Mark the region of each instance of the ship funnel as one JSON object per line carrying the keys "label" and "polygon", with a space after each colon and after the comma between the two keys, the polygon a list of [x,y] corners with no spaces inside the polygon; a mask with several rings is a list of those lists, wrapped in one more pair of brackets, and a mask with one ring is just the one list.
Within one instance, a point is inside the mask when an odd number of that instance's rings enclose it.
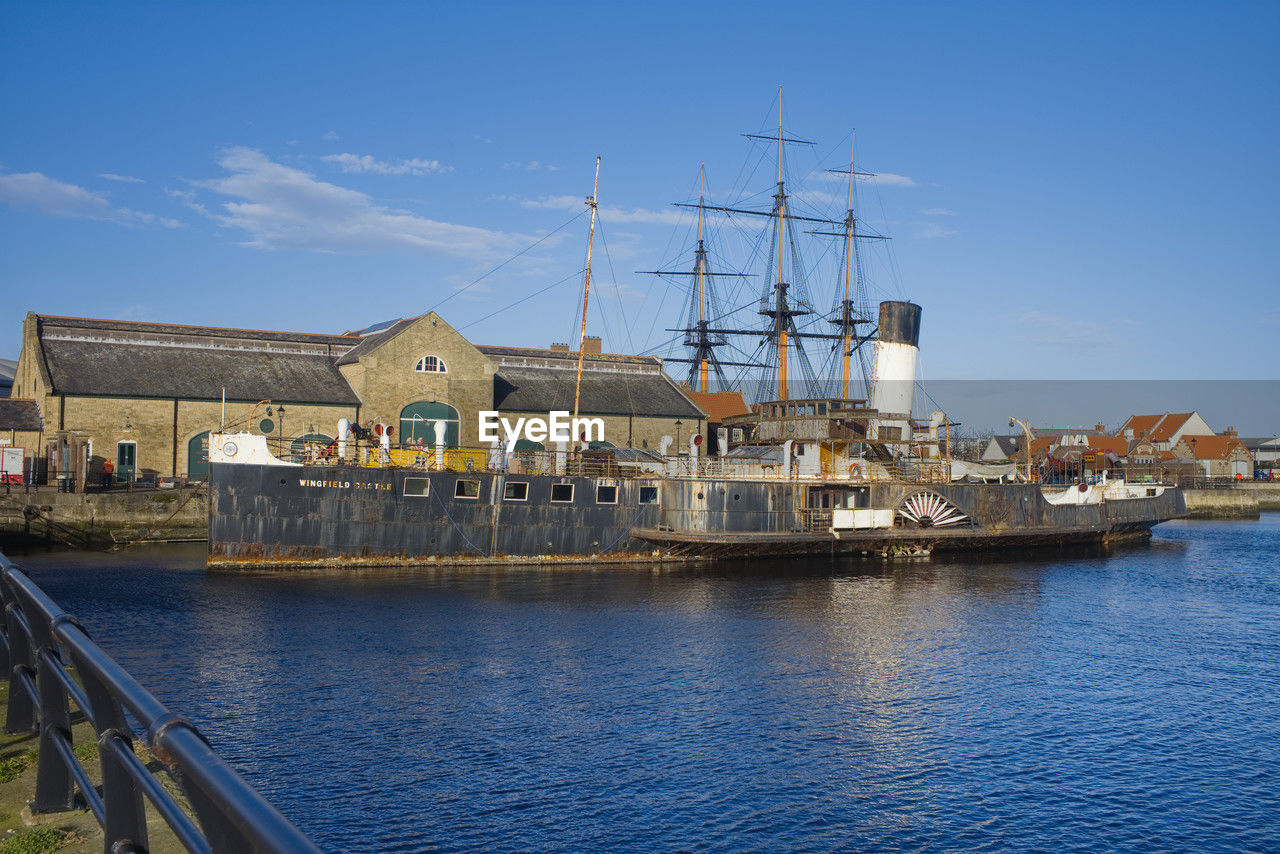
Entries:
{"label": "ship funnel", "polygon": [[870,407],[888,416],[876,421],[877,436],[880,440],[909,439],[911,435],[910,421],[918,354],[918,344],[922,309],[919,305],[904,301],[884,301],[879,306],[879,328],[874,350],[874,367]]}

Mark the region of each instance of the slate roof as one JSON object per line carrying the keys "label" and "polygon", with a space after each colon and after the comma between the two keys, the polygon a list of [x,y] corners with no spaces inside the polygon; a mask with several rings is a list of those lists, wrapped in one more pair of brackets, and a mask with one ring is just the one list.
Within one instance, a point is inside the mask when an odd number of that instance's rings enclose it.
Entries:
{"label": "slate roof", "polygon": [[[544,358],[570,363],[576,367],[578,354],[576,350],[570,351],[485,345],[477,345],[477,349],[485,355],[495,359],[499,364],[503,359],[536,358]],[[653,366],[662,364],[656,357],[615,354],[604,354],[584,353],[583,363],[629,364]]]}
{"label": "slate roof", "polygon": [[62,328],[91,331],[194,337],[250,338],[264,342],[327,343],[339,346],[348,347],[361,341],[358,336],[287,332],[159,323],[39,315],[42,331]]}
{"label": "slate roof", "polygon": [[1019,446],[1019,437],[1008,435],[996,435],[991,437],[999,451],[1007,458],[1011,458],[1018,452]]}
{"label": "slate roof", "polygon": [[0,430],[10,430],[38,432],[44,429],[38,406],[34,399],[0,398]]}
{"label": "slate roof", "polygon": [[[600,371],[583,368],[579,413],[598,415],[641,415],[698,419],[705,418],[704,414],[684,396],[669,378],[659,370],[642,372]],[[494,380],[494,404],[497,409],[516,412],[544,412],[573,409],[576,368],[562,368],[501,366]]]}
{"label": "slate roof", "polygon": [[328,356],[251,350],[203,349],[157,346],[139,346],[124,342],[96,342],[51,340],[43,345],[55,393],[85,395],[218,400],[224,391],[229,400],[255,400],[270,398],[282,402],[357,405],[360,401]]}
{"label": "slate roof", "polygon": [[40,316],[39,332],[41,351],[49,371],[53,394],[218,400],[224,392],[232,400],[272,399],[287,402],[357,405],[360,401],[335,366],[333,356],[358,342],[352,337]]}
{"label": "slate roof", "polygon": [[343,365],[354,364],[362,356],[385,343],[421,318],[418,316],[398,320],[381,330],[368,334],[353,348],[338,358],[337,365]]}
{"label": "slate roof", "polygon": [[4,359],[0,359],[0,397],[8,397],[12,388],[16,374],[16,361]]}

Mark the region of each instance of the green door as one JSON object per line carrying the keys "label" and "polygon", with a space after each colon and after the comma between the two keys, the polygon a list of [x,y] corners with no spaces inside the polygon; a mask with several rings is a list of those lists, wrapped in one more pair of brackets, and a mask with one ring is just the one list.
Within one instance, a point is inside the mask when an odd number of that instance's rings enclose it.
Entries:
{"label": "green door", "polygon": [[136,442],[130,441],[117,443],[117,455],[115,476],[121,483],[130,483],[135,479],[136,471]]}
{"label": "green door", "polygon": [[203,480],[209,476],[209,431],[205,431],[191,439],[188,444],[187,477],[192,480]]}

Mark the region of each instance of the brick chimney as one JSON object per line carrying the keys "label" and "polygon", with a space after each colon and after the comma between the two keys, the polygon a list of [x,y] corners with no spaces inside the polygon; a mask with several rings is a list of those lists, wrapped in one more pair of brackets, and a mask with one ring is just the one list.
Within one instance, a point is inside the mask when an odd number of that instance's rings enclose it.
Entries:
{"label": "brick chimney", "polygon": [[1222,435],[1229,438],[1238,438],[1238,433],[1236,429],[1232,426],[1227,428]]}
{"label": "brick chimney", "polygon": [[601,337],[597,336],[585,336],[583,339],[583,352],[586,354],[602,354],[602,344]]}
{"label": "brick chimney", "polygon": [[556,342],[551,344],[550,350],[556,352],[569,352],[569,347],[567,343]]}
{"label": "brick chimney", "polygon": [[1106,425],[1099,423],[1095,425],[1095,432],[1102,434],[1106,434]]}

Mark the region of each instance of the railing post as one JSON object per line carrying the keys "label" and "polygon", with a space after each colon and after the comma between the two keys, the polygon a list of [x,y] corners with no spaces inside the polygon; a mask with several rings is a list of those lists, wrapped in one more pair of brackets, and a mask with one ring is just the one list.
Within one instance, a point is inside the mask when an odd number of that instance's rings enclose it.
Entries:
{"label": "railing post", "polygon": [[[115,742],[119,739],[121,749],[132,750],[131,731],[120,703],[103,683],[92,667],[85,664],[72,649],[71,657],[78,673],[90,706],[85,712],[91,716],[98,736],[99,760],[102,775],[105,816],[103,824],[105,850],[110,851],[128,849],[146,850],[148,840],[143,796],[127,767],[117,754]],[[77,624],[76,629],[84,632]]]}
{"label": "railing post", "polygon": [[127,767],[117,754],[117,750],[132,750],[132,741],[128,735],[128,729],[111,729],[104,730],[98,740],[99,755],[103,782],[103,799],[105,810],[103,825],[105,850],[109,852],[120,850],[147,850],[147,829],[143,797]]}
{"label": "railing post", "polygon": [[40,730],[35,801],[32,805],[32,812],[59,812],[74,809],[74,780],[54,742],[54,738],[60,734],[70,741],[71,729],[69,703],[66,691],[54,671],[53,662],[61,662],[57,651],[51,642],[38,648],[37,685],[40,701]]}
{"label": "railing post", "polygon": [[5,731],[9,733],[33,732],[36,725],[35,708],[20,677],[24,671],[29,675],[33,672],[30,649],[30,641],[5,583],[5,619],[8,637],[9,665],[8,672],[9,694]]}

